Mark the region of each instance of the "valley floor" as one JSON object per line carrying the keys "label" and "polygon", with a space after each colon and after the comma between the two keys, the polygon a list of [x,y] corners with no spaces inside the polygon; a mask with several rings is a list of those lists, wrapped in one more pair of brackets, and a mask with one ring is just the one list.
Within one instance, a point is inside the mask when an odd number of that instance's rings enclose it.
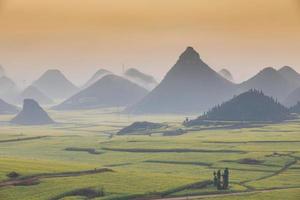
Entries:
{"label": "valley floor", "polygon": [[[51,117],[60,123],[51,126],[33,127],[13,126],[6,123],[12,116],[0,116],[0,199],[8,200],[81,199],[109,200],[130,199],[157,199],[174,200],[193,199],[236,200],[245,199],[254,200],[283,199],[287,200],[300,199],[300,119],[277,124],[268,124],[250,127],[232,129],[216,127],[198,127],[191,129],[187,129],[185,134],[174,136],[163,136],[162,132],[154,132],[148,135],[131,135],[121,136],[115,135],[120,129],[136,121],[148,121],[168,124],[169,129],[186,129],[180,125],[186,116],[173,115],[153,116],[130,116],[118,114],[118,110],[114,109],[72,112],[50,112]],[[225,191],[218,191],[210,184],[214,170],[223,169],[229,167],[230,173],[230,189]],[[9,179],[6,175],[12,172],[20,174],[19,178]]]}

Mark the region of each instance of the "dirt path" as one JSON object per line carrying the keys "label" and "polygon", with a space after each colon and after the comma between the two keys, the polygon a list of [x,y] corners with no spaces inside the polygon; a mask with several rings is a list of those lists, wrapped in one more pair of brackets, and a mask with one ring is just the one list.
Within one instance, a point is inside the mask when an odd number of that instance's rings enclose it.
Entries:
{"label": "dirt path", "polygon": [[247,185],[246,184],[254,181],[258,181],[273,177],[274,176],[276,176],[288,170],[289,168],[297,163],[297,159],[289,155],[286,156],[290,157],[294,159],[290,162],[286,164],[279,170],[269,175],[265,176],[255,179],[241,182],[240,184],[243,186],[247,187]]}
{"label": "dirt path", "polygon": [[63,177],[69,177],[78,176],[95,174],[109,172],[113,172],[113,170],[107,168],[103,168],[101,169],[90,170],[84,171],[67,172],[55,173],[51,173],[39,174],[26,177],[24,177],[13,179],[8,180],[0,182],[0,187],[15,186],[24,185],[22,186],[29,185],[34,185],[39,183],[40,179],[50,178]]}
{"label": "dirt path", "polygon": [[283,190],[294,188],[300,188],[300,187],[279,188],[268,189],[258,190],[254,190],[256,189],[246,184],[255,181],[257,181],[269,178],[280,174],[285,172],[286,171],[292,166],[296,164],[298,159],[296,157],[289,155],[285,155],[292,158],[293,158],[293,160],[284,165],[281,169],[269,175],[265,176],[252,180],[244,181],[239,184],[247,188],[247,190],[242,192],[237,192],[218,194],[211,194],[205,195],[191,196],[179,197],[167,198],[153,199],[156,200],[183,200],[202,199],[210,198],[221,197],[232,196],[250,194],[261,193],[274,191]]}

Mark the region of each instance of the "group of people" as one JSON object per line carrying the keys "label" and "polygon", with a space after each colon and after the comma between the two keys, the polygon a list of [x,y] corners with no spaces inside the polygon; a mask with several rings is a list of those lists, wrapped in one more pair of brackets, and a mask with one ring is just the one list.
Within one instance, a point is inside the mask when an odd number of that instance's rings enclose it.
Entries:
{"label": "group of people", "polygon": [[225,190],[229,188],[229,169],[227,168],[226,167],[223,173],[220,171],[222,170],[214,171],[213,175],[214,177],[213,181],[215,187],[216,186],[218,190]]}

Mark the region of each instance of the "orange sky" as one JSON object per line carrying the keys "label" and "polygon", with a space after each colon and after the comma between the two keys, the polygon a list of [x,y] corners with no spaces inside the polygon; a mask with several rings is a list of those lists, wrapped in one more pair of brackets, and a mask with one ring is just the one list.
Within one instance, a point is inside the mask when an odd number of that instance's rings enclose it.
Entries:
{"label": "orange sky", "polygon": [[189,45],[194,46],[205,61],[217,70],[224,67],[230,69],[238,81],[243,80],[254,74],[263,67],[272,66],[278,68],[284,65],[289,65],[300,71],[300,0],[294,0],[132,0],[23,0],[0,0],[0,62],[7,70],[12,77],[19,80],[26,79],[28,82],[35,78],[48,68],[60,68],[77,84],[83,83],[97,68],[106,68],[118,73],[122,71],[122,63],[127,67],[136,67],[161,78],[176,61],[179,54]]}

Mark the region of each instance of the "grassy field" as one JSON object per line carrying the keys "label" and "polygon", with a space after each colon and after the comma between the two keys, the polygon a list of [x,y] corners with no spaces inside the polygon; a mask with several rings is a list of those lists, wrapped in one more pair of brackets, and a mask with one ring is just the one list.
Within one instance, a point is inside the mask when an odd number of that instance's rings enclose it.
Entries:
{"label": "grassy field", "polygon": [[[118,114],[118,109],[109,109],[96,111],[70,112],[49,112],[58,124],[50,126],[34,127],[12,126],[6,122],[13,116],[0,116],[0,200],[29,199],[35,200],[46,199],[134,199],[138,197],[159,199],[163,197],[190,196],[194,195],[216,200],[263,199],[300,199],[300,119],[279,124],[268,124],[251,128],[233,129],[203,129],[199,128],[187,129],[187,133],[177,136],[164,136],[159,133],[149,135],[127,136],[116,136],[117,131],[135,121],[143,121],[162,122],[168,124],[170,128],[182,128],[181,123],[186,116],[173,115],[151,116],[130,116]],[[213,186],[201,184],[211,180],[213,170],[230,168],[230,189],[226,191],[218,191]],[[19,173],[23,182],[18,184],[12,184],[6,174],[14,171]],[[92,172],[103,167],[112,171],[100,173]],[[242,162],[248,159],[256,160],[257,164]],[[90,192],[81,192],[87,188]]]}

